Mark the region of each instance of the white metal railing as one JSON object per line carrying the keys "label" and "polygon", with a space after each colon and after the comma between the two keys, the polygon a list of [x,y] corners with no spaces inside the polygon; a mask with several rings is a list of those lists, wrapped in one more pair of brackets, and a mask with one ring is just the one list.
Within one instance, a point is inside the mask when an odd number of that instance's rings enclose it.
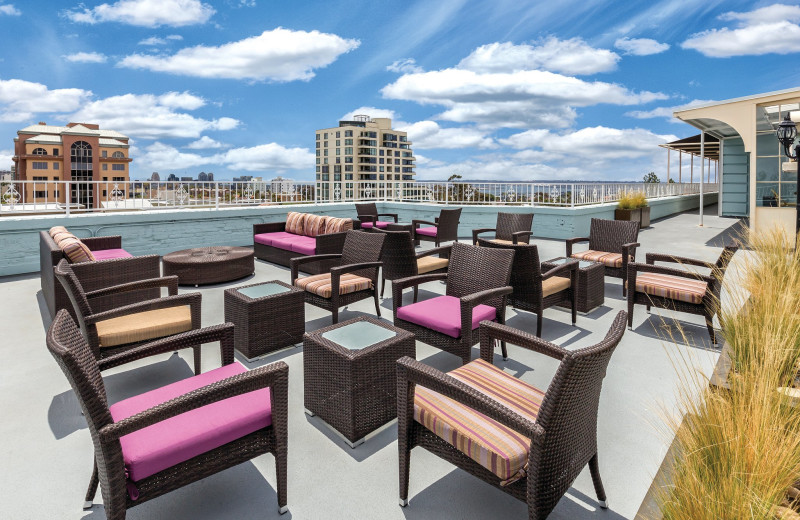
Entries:
{"label": "white metal railing", "polygon": [[[473,205],[517,205],[573,207],[617,201],[626,192],[644,192],[649,199],[700,193],[700,183],[545,183],[385,182],[381,181],[359,182],[348,181],[331,183],[297,182],[286,191],[272,192],[270,182],[190,181],[1,181],[0,186],[0,215],[23,214],[59,213],[190,208],[207,208],[214,209],[279,204],[324,203],[364,201],[394,201],[443,203]],[[704,193],[718,192],[718,184],[704,184]]]}

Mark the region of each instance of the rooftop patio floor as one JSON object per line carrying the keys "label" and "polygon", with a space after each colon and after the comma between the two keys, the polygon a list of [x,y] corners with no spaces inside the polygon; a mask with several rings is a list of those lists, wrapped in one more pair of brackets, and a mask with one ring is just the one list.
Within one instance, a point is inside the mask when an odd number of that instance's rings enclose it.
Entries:
{"label": "rooftop patio floor", "polygon": [[[398,463],[395,421],[367,438],[367,442],[352,450],[319,419],[303,413],[303,348],[295,347],[245,365],[251,368],[283,359],[289,366],[289,514],[278,516],[275,489],[275,466],[271,454],[260,457],[130,510],[129,519],[290,519],[445,519],[528,518],[526,505],[420,449],[412,452],[409,506],[398,507]],[[0,311],[6,332],[0,369],[0,460],[1,518],[29,519],[105,518],[99,491],[92,511],[80,510],[90,475],[93,449],[89,433],[71,388],[45,347],[45,331],[50,322],[36,275],[0,278]],[[671,313],[662,311],[649,315],[637,305],[633,331],[627,331],[612,358],[602,392],[598,424],[600,468],[611,509],[599,510],[587,466],[550,517],[554,519],[600,518],[611,520],[635,517],[672,440],[664,427],[664,416],[673,409],[679,375],[673,362],[681,355],[707,376],[712,372],[719,350],[711,347],[702,317],[676,313],[692,345],[664,343],[656,330]],[[707,216],[701,228],[695,211],[660,220],[640,233],[639,259],[652,250],[714,261],[737,221]],[[619,279],[606,278],[606,304],[587,315],[579,315],[576,328],[571,326],[567,310],[547,309],[544,315],[543,337],[572,350],[590,345],[603,338],[617,312],[626,308]],[[158,356],[103,372],[111,403],[192,375],[190,350],[177,356]],[[223,322],[223,289],[274,279],[289,282],[289,270],[256,260],[256,275],[242,281],[199,288],[180,288],[180,292],[202,292],[204,326]],[[504,363],[498,354],[494,362],[512,374],[545,389],[556,370],[556,361],[509,345],[509,360]],[[446,372],[460,366],[460,359],[417,341],[417,358]],[[536,315],[507,308],[508,325],[535,332]],[[330,314],[306,304],[306,331],[330,324]],[[543,259],[564,255],[564,241],[534,239]],[[364,300],[340,312],[340,321],[374,313],[372,300]],[[203,350],[203,370],[219,367],[218,345],[209,343]],[[442,283],[422,285],[420,298],[444,291]],[[392,303],[388,288],[382,304],[383,319],[391,321]]]}

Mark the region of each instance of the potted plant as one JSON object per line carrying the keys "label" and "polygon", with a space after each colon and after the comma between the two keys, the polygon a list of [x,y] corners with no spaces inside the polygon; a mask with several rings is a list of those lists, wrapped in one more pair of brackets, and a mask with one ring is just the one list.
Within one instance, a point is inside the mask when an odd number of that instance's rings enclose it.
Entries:
{"label": "potted plant", "polygon": [[626,191],[620,198],[618,202],[618,206],[615,212],[615,220],[632,221],[636,221],[641,222],[641,209],[636,204],[634,200],[634,194]]}

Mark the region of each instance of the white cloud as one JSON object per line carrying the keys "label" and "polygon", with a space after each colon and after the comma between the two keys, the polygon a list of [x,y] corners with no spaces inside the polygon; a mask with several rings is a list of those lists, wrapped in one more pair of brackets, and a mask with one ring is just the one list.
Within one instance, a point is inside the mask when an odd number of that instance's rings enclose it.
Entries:
{"label": "white cloud", "polygon": [[416,61],[412,58],[404,58],[406,59],[397,60],[385,68],[387,71],[399,73],[415,73],[423,71],[422,67],[416,65]]}
{"label": "white cloud", "polygon": [[61,113],[75,110],[88,101],[93,95],[91,91],[74,88],[57,89],[51,90],[45,85],[18,79],[0,80],[0,120],[10,122],[22,122],[33,118],[34,114],[45,113]]}
{"label": "white cloud", "polygon": [[14,154],[13,150],[8,149],[6,150],[0,150],[0,170],[10,170],[12,165],[14,164],[12,158]]}
{"label": "white cloud", "polygon": [[665,43],[661,43],[655,40],[646,38],[629,38],[625,37],[616,40],[614,46],[629,55],[644,56],[662,53],[670,48],[670,45]]}
{"label": "white cloud", "polygon": [[166,107],[190,110],[194,110],[203,106],[206,104],[205,100],[188,92],[173,92],[175,91],[163,94],[158,97],[158,104]]}
{"label": "white cloud", "polygon": [[183,40],[183,36],[177,34],[174,34],[166,36],[166,39],[169,40],[178,41]]}
{"label": "white cloud", "polygon": [[200,139],[188,144],[186,147],[190,149],[215,149],[227,147],[228,146],[209,137],[204,135]]}
{"label": "white cloud", "polygon": [[367,115],[371,118],[388,118],[393,120],[397,118],[395,111],[388,109],[383,109],[372,107],[362,106],[343,115],[339,120],[352,120],[357,115]]}
{"label": "white cloud", "polygon": [[738,22],[738,26],[732,29],[728,27],[707,30],[690,36],[681,46],[686,49],[694,49],[708,57],[727,57],[748,55],[779,54],[796,53],[800,44],[800,6],[775,4],[748,12],[729,12],[720,16],[721,20]]}
{"label": "white cloud", "polygon": [[413,149],[430,149],[434,148],[443,149],[476,148],[487,149],[496,147],[494,141],[475,128],[441,128],[435,121],[420,121],[415,123],[395,127],[399,130],[408,132],[408,137],[412,144]]}
{"label": "white cloud", "polygon": [[626,116],[639,119],[658,118],[665,118],[674,122],[681,122],[678,120],[673,118],[673,112],[675,111],[687,109],[714,102],[711,100],[694,100],[685,104],[675,106],[663,107],[657,107],[651,110],[645,111],[638,110],[625,113]]}
{"label": "white cloud", "polygon": [[523,44],[518,45],[508,42],[501,43],[497,42],[478,47],[458,64],[458,68],[482,73],[501,72],[512,72],[526,70],[545,70],[567,74],[591,74],[611,71],[615,69],[620,57],[614,52],[604,49],[593,48],[580,38],[561,40],[551,36],[532,45]]}
{"label": "white cloud", "polygon": [[101,53],[93,52],[79,52],[74,54],[66,55],[62,55],[62,57],[71,62],[84,63],[103,63],[107,61],[107,56]]}
{"label": "white cloud", "polygon": [[0,15],[19,16],[23,13],[12,4],[6,4],[4,5],[0,5]]}
{"label": "white cloud", "polygon": [[343,54],[356,48],[361,44],[358,40],[342,38],[334,34],[324,33],[315,30],[310,32],[277,28],[270,31],[264,31],[261,35],[217,46],[200,45],[183,49],[172,55],[158,55],[136,54],[125,57],[117,66],[198,77],[280,81],[309,80],[314,77],[314,69],[327,66]]}
{"label": "white cloud", "polygon": [[171,41],[178,41],[184,38],[180,35],[169,35],[164,38],[153,36],[146,38],[138,42],[138,45],[151,46],[155,46],[164,45]]}
{"label": "white cloud", "polygon": [[176,27],[200,24],[206,23],[215,12],[213,7],[198,0],[119,0],[113,4],[101,4],[91,9],[81,6],[77,9],[65,12],[65,16],[75,22],[93,24],[103,22],[117,22],[137,26],[148,27],[171,26]]}
{"label": "white cloud", "polygon": [[184,153],[171,146],[158,142],[156,142],[146,148],[143,153],[135,157],[138,169],[147,166],[147,169],[182,169],[202,165],[216,163],[215,157],[206,157],[193,153]]}
{"label": "white cloud", "polygon": [[308,170],[314,167],[315,156],[309,149],[297,147],[288,148],[276,143],[270,143],[249,147],[231,149],[221,155],[221,161],[233,170],[256,171]]}

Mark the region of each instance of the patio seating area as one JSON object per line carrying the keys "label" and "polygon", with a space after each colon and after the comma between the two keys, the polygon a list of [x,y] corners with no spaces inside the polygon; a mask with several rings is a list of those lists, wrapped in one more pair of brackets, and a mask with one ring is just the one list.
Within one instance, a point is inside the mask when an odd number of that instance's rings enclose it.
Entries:
{"label": "patio seating area", "polygon": [[[566,241],[566,256],[606,263],[601,305],[576,315],[579,261],[545,269],[538,263],[565,256],[565,240],[537,239],[534,219],[532,237],[515,225],[485,221],[483,247],[468,246],[478,235],[455,237],[459,216],[443,212],[438,222],[412,221],[412,229],[423,242],[415,251],[409,233],[348,231],[343,219],[315,220],[315,228],[293,229],[291,222],[256,225],[255,274],[228,283],[178,288],[175,278],[151,281],[149,287],[167,287],[170,294],[141,307],[160,308],[202,295],[202,303],[192,303],[187,332],[224,323],[226,305],[240,304],[241,322],[255,326],[258,313],[283,311],[278,299],[255,306],[256,299],[283,293],[272,292],[232,295],[229,290],[270,281],[293,285],[299,279],[305,300],[306,349],[314,348],[314,371],[304,365],[304,347],[256,346],[267,354],[250,362],[237,349],[235,359],[250,371],[262,367],[283,384],[288,370],[288,390],[280,390],[280,421],[258,453],[282,454],[282,428],[287,428],[288,457],[231,455],[224,465],[239,464],[191,483],[191,476],[180,480],[182,487],[127,511],[129,519],[297,518],[468,519],[529,517],[523,491],[498,490],[447,461],[472,462],[464,455],[437,455],[421,449],[398,455],[398,422],[386,422],[386,395],[397,381],[373,397],[383,401],[366,423],[343,436],[334,430],[346,429],[347,414],[317,390],[313,395],[311,415],[306,413],[311,373],[317,386],[339,384],[354,394],[358,385],[346,374],[351,368],[367,380],[370,375],[352,353],[340,356],[323,333],[334,323],[360,318],[415,333],[415,362],[405,357],[402,372],[409,381],[427,374],[423,366],[457,375],[466,363],[491,363],[505,375],[544,393],[579,392],[581,381],[569,376],[550,387],[562,358],[578,363],[576,351],[591,346],[591,387],[597,394],[597,439],[582,446],[559,447],[581,452],[563,471],[578,477],[563,497],[552,491],[537,508],[554,519],[602,518],[612,520],[637,518],[671,443],[662,416],[672,411],[681,377],[675,367],[677,357],[689,361],[700,373],[710,376],[721,351],[709,334],[702,304],[669,306],[669,289],[650,315],[639,306],[628,330],[619,316],[645,301],[636,283],[623,295],[623,277],[657,270],[642,263],[690,256],[701,269],[710,265],[727,270],[724,283],[735,283],[737,256],[724,247],[736,238],[737,220],[706,216],[704,227],[698,227],[696,212],[686,212],[653,222],[650,228],[620,233],[593,224],[590,237]],[[1,518],[106,518],[99,492],[90,511],[80,508],[92,471],[93,442],[89,432],[102,423],[103,416],[84,417],[71,387],[48,351],[71,334],[45,341],[52,317],[37,274],[0,278],[0,310],[10,327],[0,379],[2,409],[13,418],[0,428],[3,456],[2,488],[16,490],[14,497],[0,502]],[[109,406],[193,376],[197,367],[203,374],[229,366],[233,332],[221,341],[173,352],[169,346],[145,358],[100,364]],[[457,338],[426,320],[426,311],[412,312],[417,303],[455,299]],[[378,260],[387,245],[416,265],[387,265],[393,290],[379,296]],[[411,218],[376,212],[372,207],[353,212],[362,222],[384,230]],[[88,346],[96,357],[102,341],[96,317],[115,317],[103,306],[99,311],[87,303],[80,319],[89,320],[96,342]],[[392,365],[387,356],[409,355],[414,349],[389,343],[371,354],[381,359],[382,380]],[[411,432],[409,415],[401,418],[401,448],[441,442]],[[463,330],[473,306],[480,307],[499,323],[485,329]],[[555,417],[547,414],[556,436],[591,423],[577,417]],[[665,339],[663,318],[680,322],[689,344],[674,344]],[[315,253],[329,265],[322,275],[302,267]],[[726,302],[726,292],[707,277],[708,292]],[[504,341],[502,352],[485,341],[478,347],[481,333]],[[81,302],[99,288],[77,286],[74,297]],[[272,243],[294,232],[303,239],[278,246]],[[71,266],[63,262],[55,274],[70,281]],[[547,488],[547,472],[538,471],[535,486]],[[325,378],[329,362],[343,383]],[[512,262],[526,262],[523,275],[513,273]],[[402,508],[397,503],[407,491],[408,505]],[[546,341],[559,346],[558,351],[541,347]],[[607,497],[609,509],[599,508],[601,497]],[[436,247],[436,265],[426,252]],[[285,498],[289,514],[278,515]],[[590,254],[577,244],[588,239]],[[414,401],[399,389],[401,402]],[[304,314],[291,307],[292,320]],[[520,337],[504,326],[528,333]],[[285,469],[286,487],[277,477]],[[364,443],[350,446],[367,432]],[[516,260],[511,250],[524,253]]]}

